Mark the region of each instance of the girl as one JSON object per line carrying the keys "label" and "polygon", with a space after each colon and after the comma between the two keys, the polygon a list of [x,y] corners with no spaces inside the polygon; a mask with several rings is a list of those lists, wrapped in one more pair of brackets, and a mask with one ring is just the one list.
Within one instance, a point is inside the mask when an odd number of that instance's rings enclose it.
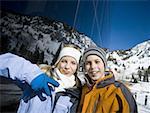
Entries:
{"label": "girl", "polygon": [[[35,66],[35,64],[32,64],[28,61],[22,58],[15,55],[9,54],[9,57],[8,56],[7,56],[7,61],[9,62],[5,62],[5,64],[10,64],[7,66],[5,65],[9,71],[9,77],[13,79],[14,80],[21,81],[22,83],[18,82],[16,83],[21,87],[24,92],[23,91],[23,96],[19,106],[18,113],[77,113],[76,109],[78,105],[78,103],[80,99],[80,90],[81,92],[80,86],[80,82],[76,75],[78,67],[81,54],[81,52],[73,46],[68,46],[65,46],[60,52],[59,56],[54,66],[42,65],[40,65],[42,72],[40,71],[38,67]],[[41,73],[47,76],[46,78],[44,75],[44,78],[40,76],[32,77],[29,75],[28,70],[24,69],[26,67],[27,69],[30,65],[30,69],[34,72],[32,74],[34,75],[35,70],[37,70]],[[12,73],[11,74],[12,69],[11,60],[8,60],[8,58],[9,58],[10,56],[10,58],[14,57],[13,61],[17,58],[17,62],[13,62],[16,67],[16,68],[20,65],[19,69]],[[43,91],[43,86],[42,88],[36,87],[38,86],[42,86],[46,82],[44,81],[48,79],[51,78],[44,86],[49,85],[49,91],[54,90],[54,92],[46,93],[47,89]],[[3,59],[0,56],[0,61],[5,61],[4,56]],[[59,85],[59,86],[53,82],[56,81]],[[53,85],[58,87],[54,89]],[[29,86],[24,84],[27,83],[29,84]],[[32,80],[28,79],[30,78],[34,78]],[[21,66],[20,63],[24,63]],[[2,70],[2,64],[0,67]],[[3,75],[7,75],[6,73],[4,74],[3,72]],[[34,66],[33,70],[31,67]],[[27,80],[23,78],[28,78]],[[41,82],[42,79],[44,82]],[[24,100],[28,100],[29,101],[24,101]],[[15,71],[15,67],[13,67],[14,69]],[[53,80],[51,83],[51,79]],[[18,60],[21,59],[20,61]],[[18,63],[19,65],[16,64]]]}

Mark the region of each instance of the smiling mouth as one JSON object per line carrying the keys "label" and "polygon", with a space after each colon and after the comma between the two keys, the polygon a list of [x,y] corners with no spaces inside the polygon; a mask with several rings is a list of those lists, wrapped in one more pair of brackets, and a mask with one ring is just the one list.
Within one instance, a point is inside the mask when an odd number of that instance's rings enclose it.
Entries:
{"label": "smiling mouth", "polygon": [[89,73],[94,74],[95,74],[101,71],[99,70],[97,71],[92,71]]}
{"label": "smiling mouth", "polygon": [[71,72],[70,71],[64,70],[62,71],[67,74]]}

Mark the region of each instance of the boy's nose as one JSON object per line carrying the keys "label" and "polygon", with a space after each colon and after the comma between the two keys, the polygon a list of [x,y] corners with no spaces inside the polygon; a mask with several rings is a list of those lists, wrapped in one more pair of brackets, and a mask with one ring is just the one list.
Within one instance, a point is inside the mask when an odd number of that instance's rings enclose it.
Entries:
{"label": "boy's nose", "polygon": [[96,63],[91,63],[91,68],[94,69],[96,65],[94,64]]}

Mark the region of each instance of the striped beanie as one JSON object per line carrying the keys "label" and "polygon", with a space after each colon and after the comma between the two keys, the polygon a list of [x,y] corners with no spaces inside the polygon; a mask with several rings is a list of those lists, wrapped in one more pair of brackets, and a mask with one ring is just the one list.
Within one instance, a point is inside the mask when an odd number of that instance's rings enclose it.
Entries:
{"label": "striped beanie", "polygon": [[94,47],[90,47],[88,48],[84,51],[83,58],[83,62],[84,64],[86,60],[89,55],[96,55],[101,58],[104,63],[105,68],[107,65],[106,53],[102,48]]}

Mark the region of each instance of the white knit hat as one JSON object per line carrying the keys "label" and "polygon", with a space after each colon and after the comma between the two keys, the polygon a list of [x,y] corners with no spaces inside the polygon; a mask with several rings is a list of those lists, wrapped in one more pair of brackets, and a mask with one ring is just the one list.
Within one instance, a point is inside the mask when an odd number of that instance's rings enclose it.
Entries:
{"label": "white knit hat", "polygon": [[64,47],[60,52],[59,56],[55,64],[56,66],[58,64],[62,57],[67,56],[73,57],[76,61],[78,64],[81,56],[81,52],[78,50],[72,47]]}

